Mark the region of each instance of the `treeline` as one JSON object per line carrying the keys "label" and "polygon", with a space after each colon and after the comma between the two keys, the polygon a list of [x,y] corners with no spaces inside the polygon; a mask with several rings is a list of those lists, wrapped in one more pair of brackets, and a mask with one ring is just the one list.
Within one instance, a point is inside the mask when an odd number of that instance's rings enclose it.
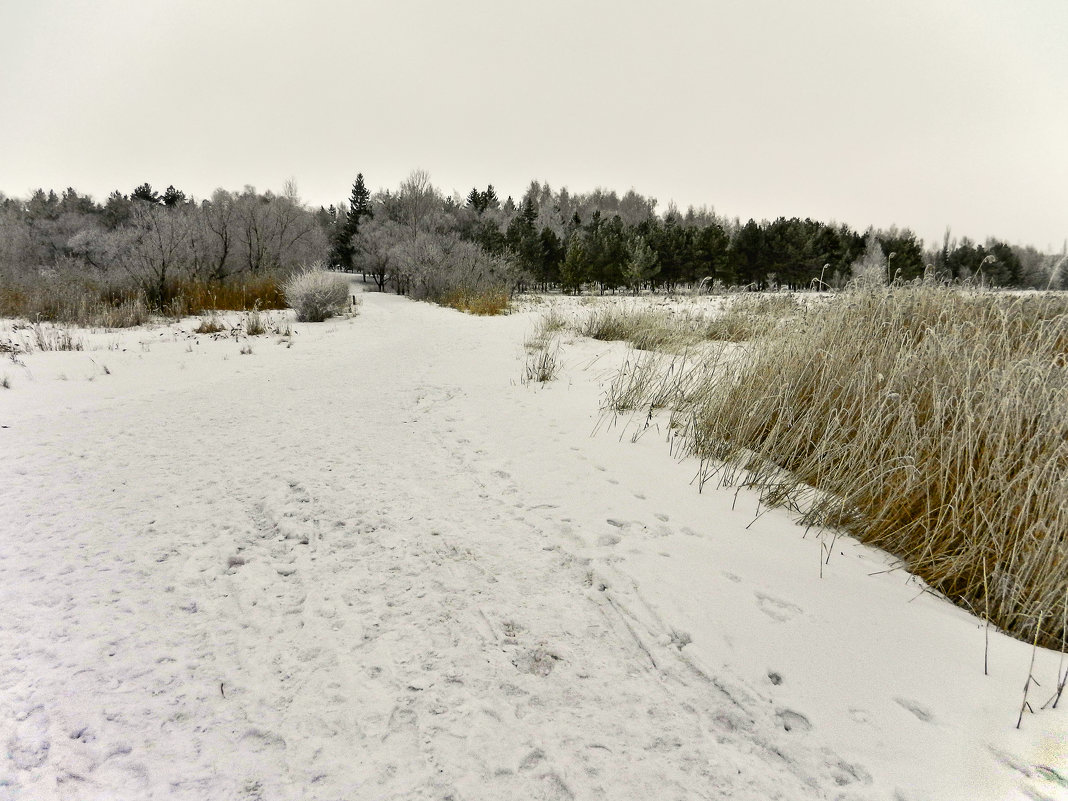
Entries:
{"label": "treeline", "polygon": [[[534,180],[519,199],[500,199],[492,186],[449,197],[435,187],[425,171],[414,171],[398,188],[371,193],[360,174],[346,203],[314,210],[302,203],[291,183],[281,193],[219,190],[200,202],[171,185],[161,192],[146,183],[125,194],[117,190],[100,203],[70,187],[60,194],[40,189],[24,200],[0,196],[0,302],[33,294],[16,288],[51,276],[59,283],[83,282],[106,299],[137,292],[153,308],[162,309],[195,284],[211,288],[283,275],[300,266],[323,261],[338,269],[361,272],[380,288],[436,300],[447,293],[543,289],[569,292],[661,290],[678,287],[837,288],[857,277],[885,281],[932,276],[943,281],[976,277],[995,286],[1068,288],[1068,269],[1058,268],[1063,259],[990,239],[983,244],[947,238],[931,250],[909,230],[855,230],[846,225],[797,218],[756,221],[729,220],[706,208],[657,212],[657,201],[631,190],[620,196],[612,190],[573,194]],[[2,313],[32,314],[35,308],[6,301]]]}
{"label": "treeline", "polygon": [[994,286],[1047,288],[1057,260],[1030,248],[1020,248],[992,239],[983,244],[945,239],[941,248],[930,250],[909,230],[857,231],[845,225],[796,218],[742,222],[723,218],[706,209],[655,211],[657,202],[630,190],[621,197],[610,190],[577,195],[534,181],[519,200],[500,199],[492,185],[449,198],[433,187],[427,174],[418,170],[397,188],[372,195],[359,175],[348,203],[319,211],[332,240],[330,262],[339,269],[362,271],[381,287],[431,297],[445,286],[504,282],[510,290],[530,288],[559,289],[569,292],[654,290],[703,285],[834,289],[859,276],[882,281],[907,280],[928,276],[947,281],[974,278]]}
{"label": "treeline", "polygon": [[57,275],[117,291],[119,287],[136,288],[156,308],[162,308],[189,282],[224,284],[239,279],[271,276],[325,257],[328,250],[327,234],[315,212],[302,205],[291,184],[283,194],[261,193],[249,186],[239,193],[218,189],[209,199],[197,202],[172,186],[160,193],[145,182],[127,195],[115,190],[102,204],[70,187],[59,196],[53,191],[37,190],[27,201],[0,197],[0,280],[17,283],[33,277]]}

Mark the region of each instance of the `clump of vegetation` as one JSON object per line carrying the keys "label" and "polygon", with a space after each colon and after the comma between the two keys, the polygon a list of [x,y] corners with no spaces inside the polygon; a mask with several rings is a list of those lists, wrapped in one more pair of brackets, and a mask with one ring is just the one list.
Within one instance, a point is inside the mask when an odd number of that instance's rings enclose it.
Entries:
{"label": "clump of vegetation", "polygon": [[675,410],[687,407],[701,387],[714,376],[722,360],[720,352],[707,351],[698,356],[689,352],[669,358],[660,353],[641,352],[626,360],[607,387],[603,408],[617,414],[642,412],[647,426],[655,412],[665,409]]}
{"label": "clump of vegetation", "polygon": [[1068,593],[1068,398],[1068,298],[1052,295],[1020,297],[926,285],[857,288],[828,303],[804,308],[771,335],[751,344],[744,355],[720,362],[714,376],[673,396],[673,424],[684,433],[689,452],[701,461],[701,479],[761,486],[769,503],[807,497],[804,522],[840,528],[901,558],[910,570],[940,592],[1015,636],[1059,648],[1068,634],[1060,611]]}
{"label": "clump of vegetation", "polygon": [[83,340],[74,336],[69,328],[47,324],[37,323],[30,327],[32,346],[25,349],[29,351],[34,348],[39,351],[81,351],[85,349],[85,344]]}
{"label": "clump of vegetation", "polygon": [[490,287],[476,290],[464,289],[455,289],[446,292],[436,300],[439,304],[472,314],[484,316],[493,316],[507,313],[510,299],[507,289],[500,287]]}
{"label": "clump of vegetation", "polygon": [[199,334],[214,334],[226,330],[225,324],[219,319],[217,315],[211,314],[201,320],[198,326],[193,329],[193,332]]}
{"label": "clump of vegetation", "polygon": [[535,325],[534,330],[524,343],[526,350],[530,353],[544,349],[549,344],[562,332],[567,329],[567,321],[555,307],[551,307],[541,315]]}
{"label": "clump of vegetation", "polygon": [[182,317],[214,310],[232,310],[236,311],[278,309],[287,309],[286,297],[279,279],[271,274],[240,279],[235,278],[225,281],[212,281],[189,278],[168,282],[164,307],[172,316]]}
{"label": "clump of vegetation", "polygon": [[639,306],[621,306],[614,304],[604,304],[594,309],[587,318],[578,324],[576,330],[580,335],[603,341],[624,341],[641,350],[667,350],[684,347],[695,344],[703,338],[700,329],[703,320],[697,313],[647,308]]}
{"label": "clump of vegetation", "polygon": [[735,295],[728,299],[723,310],[707,304],[694,304],[690,309],[652,308],[639,305],[624,306],[615,304],[605,304],[598,307],[575,327],[580,335],[604,341],[626,341],[638,350],[679,352],[707,341],[739,342],[767,333],[801,309],[795,298],[788,294],[745,293]]}
{"label": "clump of vegetation", "polygon": [[535,350],[528,352],[523,379],[524,385],[533,382],[544,383],[555,379],[561,365],[559,351],[559,342],[553,338],[544,342],[543,346]]}
{"label": "clump of vegetation", "polygon": [[27,273],[0,281],[0,316],[31,321],[44,321],[81,327],[106,328],[124,328],[147,324],[155,311],[175,318],[217,310],[278,309],[287,307],[278,281],[269,276],[221,282],[189,278],[167,282],[161,304],[152,305],[142,288],[131,279],[118,276],[103,276],[90,280],[78,275],[63,273]]}
{"label": "clump of vegetation", "polygon": [[296,273],[287,280],[283,286],[284,293],[288,303],[297,311],[297,320],[303,322],[320,322],[344,312],[349,298],[348,290],[349,282],[346,277],[327,271],[319,263]]}
{"label": "clump of vegetation", "polygon": [[722,312],[707,319],[702,328],[702,333],[705,339],[728,342],[742,342],[768,333],[780,324],[780,322],[791,317],[800,311],[800,306],[796,296],[790,293],[744,293],[732,295]]}
{"label": "clump of vegetation", "polygon": [[0,283],[0,316],[31,321],[43,321],[85,327],[122,328],[145,324],[151,317],[151,312],[142,292],[128,281],[92,281],[76,275],[62,273],[28,274],[5,276]]}
{"label": "clump of vegetation", "polygon": [[256,336],[266,334],[269,321],[266,316],[257,308],[254,309],[245,315],[244,326],[246,335],[251,336]]}

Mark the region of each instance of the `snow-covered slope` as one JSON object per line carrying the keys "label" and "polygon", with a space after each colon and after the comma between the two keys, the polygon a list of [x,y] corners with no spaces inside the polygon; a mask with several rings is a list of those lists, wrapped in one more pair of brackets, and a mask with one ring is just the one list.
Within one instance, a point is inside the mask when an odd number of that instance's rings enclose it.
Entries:
{"label": "snow-covered slope", "polygon": [[920,587],[883,555],[840,537],[820,576],[821,545],[776,509],[756,516],[755,495],[689,485],[694,466],[676,462],[653,431],[634,444],[616,428],[594,433],[602,384],[625,356],[624,346],[578,340],[565,345],[560,379],[545,386],[522,385],[523,343],[536,315],[476,318],[386,295],[368,294],[357,318],[296,326],[291,348],[276,336],[237,341],[187,334],[192,323],[88,336],[85,352],[35,353],[0,367],[12,385],[0,397],[0,799],[772,799],[909,799],[1062,798],[1068,796],[1067,698],[1058,710],[1038,710],[1052,693],[1060,655],[1039,651],[1030,698],[1036,711],[1015,728],[1032,653],[1028,646],[990,633],[990,676],[983,676],[985,632],[978,622]]}

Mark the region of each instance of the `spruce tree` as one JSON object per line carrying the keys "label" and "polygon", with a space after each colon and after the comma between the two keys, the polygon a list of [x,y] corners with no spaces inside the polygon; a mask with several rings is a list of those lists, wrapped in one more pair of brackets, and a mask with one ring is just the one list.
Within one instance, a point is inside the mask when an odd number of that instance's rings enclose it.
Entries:
{"label": "spruce tree", "polygon": [[349,273],[354,269],[353,259],[354,251],[353,239],[358,234],[361,218],[374,218],[370,192],[366,187],[362,173],[358,174],[351,191],[348,212],[342,217],[339,213],[332,241],[331,261],[337,267]]}
{"label": "spruce tree", "polygon": [[472,209],[477,213],[481,213],[482,209],[480,208],[481,202],[481,195],[477,189],[473,187],[466,199],[466,206]]}
{"label": "spruce tree", "polygon": [[347,219],[347,224],[350,231],[350,235],[354,236],[358,231],[361,217],[374,218],[370,193],[365,185],[363,175],[359,173],[353,185],[350,201],[350,207]]}

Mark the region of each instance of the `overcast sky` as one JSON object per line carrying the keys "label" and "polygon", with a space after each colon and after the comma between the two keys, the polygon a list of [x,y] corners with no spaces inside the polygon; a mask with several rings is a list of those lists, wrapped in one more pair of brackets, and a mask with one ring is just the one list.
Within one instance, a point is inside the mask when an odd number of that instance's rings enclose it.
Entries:
{"label": "overcast sky", "polygon": [[144,180],[203,198],[215,188],[278,190],[292,177],[306,204],[325,205],[345,199],[358,171],[371,189],[394,188],[413,168],[424,168],[445,193],[494,184],[500,195],[520,195],[533,178],[578,191],[633,188],[666,204],[709,206],[728,218],[803,216],[852,224],[909,227],[931,244],[950,226],[954,236],[999,238],[1059,251],[1068,233],[1068,8],[1067,0],[694,0],[684,1],[335,0],[0,0],[0,193],[24,198],[35,188],[75,188],[102,201],[113,188],[127,193]]}

